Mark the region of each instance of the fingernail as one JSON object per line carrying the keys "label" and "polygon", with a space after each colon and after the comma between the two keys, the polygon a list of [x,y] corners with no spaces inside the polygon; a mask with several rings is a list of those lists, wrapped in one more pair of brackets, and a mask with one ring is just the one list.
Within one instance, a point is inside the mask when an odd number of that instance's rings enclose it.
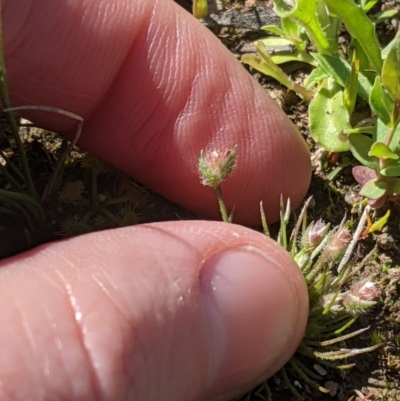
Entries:
{"label": "fingernail", "polygon": [[[214,386],[216,392],[228,392],[232,388],[247,386],[265,376],[272,374],[283,365],[297,347],[300,336],[296,331],[299,303],[295,281],[289,275],[291,271],[297,276],[296,266],[291,269],[282,268],[281,263],[265,252],[250,246],[227,251],[214,256],[205,262],[200,273],[201,296],[209,329],[211,347],[210,352],[211,369],[210,378],[210,385]],[[293,263],[288,256],[285,264]],[[304,329],[304,324],[300,323],[299,331]]]}

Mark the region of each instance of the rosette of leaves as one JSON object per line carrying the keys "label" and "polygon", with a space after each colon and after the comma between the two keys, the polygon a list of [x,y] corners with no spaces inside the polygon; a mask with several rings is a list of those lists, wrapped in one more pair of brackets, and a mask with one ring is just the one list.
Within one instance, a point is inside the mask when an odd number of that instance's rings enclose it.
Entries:
{"label": "rosette of leaves", "polygon": [[[301,360],[307,358],[327,367],[343,370],[353,367],[355,363],[347,362],[349,358],[378,349],[384,344],[375,344],[369,347],[355,349],[347,347],[346,340],[354,337],[369,329],[368,327],[352,331],[348,331],[360,315],[367,313],[377,302],[382,293],[371,277],[360,280],[355,279],[374,252],[372,252],[356,265],[350,260],[352,253],[363,233],[370,206],[365,208],[354,234],[350,230],[350,224],[344,219],[340,225],[332,229],[320,219],[307,224],[307,211],[311,201],[311,197],[305,203],[298,220],[291,234],[287,233],[291,213],[289,200],[286,207],[281,199],[280,230],[276,241],[289,252],[301,270],[307,284],[309,296],[309,314],[306,330],[303,339],[294,356],[280,372],[286,385],[297,398],[302,399],[301,395],[289,379],[288,372],[319,391],[329,394],[329,390],[319,383],[322,377],[309,369]],[[237,146],[229,150],[212,150],[201,151],[199,160],[198,169],[201,183],[215,191],[223,221],[231,224],[233,215],[228,213],[222,194],[221,185],[230,175],[235,167],[237,155]],[[264,234],[270,236],[262,203],[260,207],[261,218]],[[267,384],[262,386],[270,400],[270,392]],[[247,398],[251,398],[251,392]]]}
{"label": "rosette of leaves", "polygon": [[[308,359],[328,368],[343,370],[352,368],[356,364],[348,361],[352,357],[378,349],[384,344],[377,344],[363,348],[351,348],[346,345],[346,341],[366,331],[369,327],[351,331],[348,330],[356,321],[359,316],[368,312],[377,302],[381,295],[381,291],[371,277],[362,280],[356,278],[373,253],[368,254],[361,262],[355,264],[350,260],[352,253],[360,238],[366,221],[369,205],[365,210],[354,233],[350,231],[349,223],[344,220],[338,227],[332,228],[321,220],[313,221],[307,225],[307,210],[311,201],[311,197],[305,204],[295,227],[290,236],[287,231],[290,215],[290,202],[288,201],[285,211],[281,201],[281,210],[280,229],[277,240],[292,256],[301,269],[308,287],[310,306],[306,331],[302,342],[293,357],[280,372],[285,384],[296,397],[303,398],[289,378],[291,376],[326,394],[330,391],[321,385],[322,376],[309,369],[302,361]],[[264,229],[264,233],[268,234],[264,213],[261,206],[261,212]]]}
{"label": "rosette of leaves", "polygon": [[[400,131],[398,127],[400,102],[399,82],[400,78],[400,32],[386,48],[381,48],[375,33],[375,25],[397,14],[397,9],[390,10],[367,16],[378,0],[322,0],[316,1],[294,0],[291,6],[282,0],[273,0],[275,13],[281,18],[281,27],[265,26],[264,30],[273,35],[257,42],[258,55],[244,55],[241,61],[261,72],[272,77],[310,102],[309,107],[309,126],[310,134],[317,143],[330,152],[340,152],[351,151],[353,155],[362,165],[353,170],[354,177],[361,186],[360,194],[369,199],[369,204],[374,207],[381,207],[387,199],[396,199],[400,193],[400,172],[399,149]],[[278,65],[290,61],[298,61],[309,64],[314,68],[303,86],[293,82]],[[370,118],[357,122],[354,111],[358,98],[369,104]],[[350,37],[349,45],[339,45],[340,28],[344,25]],[[269,54],[268,50],[271,46],[283,48],[289,44],[295,51]]]}

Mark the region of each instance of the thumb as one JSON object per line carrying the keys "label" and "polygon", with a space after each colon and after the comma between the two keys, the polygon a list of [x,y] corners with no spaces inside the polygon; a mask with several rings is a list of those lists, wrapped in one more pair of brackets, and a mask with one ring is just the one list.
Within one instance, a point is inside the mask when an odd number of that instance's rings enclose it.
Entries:
{"label": "thumb", "polygon": [[146,225],[96,233],[39,247],[22,255],[0,262],[0,305],[8,305],[0,309],[0,369],[1,373],[0,400],[101,400],[105,401],[226,400],[239,395],[277,371],[293,354],[303,335],[308,310],[305,284],[298,267],[280,247],[260,234],[238,226],[212,222],[173,222]]}

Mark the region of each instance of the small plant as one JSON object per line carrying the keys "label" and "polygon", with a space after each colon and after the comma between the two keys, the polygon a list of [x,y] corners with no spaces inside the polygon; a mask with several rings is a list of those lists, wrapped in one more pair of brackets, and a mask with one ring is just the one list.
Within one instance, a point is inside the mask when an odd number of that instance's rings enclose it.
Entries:
{"label": "small plant", "polygon": [[371,331],[369,335],[370,342],[372,346],[375,345],[381,344],[385,342],[385,338],[383,333],[380,331],[375,329]]}
{"label": "small plant", "polygon": [[[353,176],[361,187],[360,194],[368,199],[371,206],[379,208],[388,200],[398,200],[400,193],[400,152],[399,148],[400,134],[400,31],[388,46],[382,49],[375,35],[375,25],[383,20],[396,14],[396,9],[376,14],[369,18],[367,14],[377,2],[376,0],[323,0],[319,1],[295,0],[292,7],[282,0],[273,0],[275,13],[281,18],[281,27],[266,26],[262,29],[274,35],[257,42],[258,56],[246,55],[242,56],[242,62],[275,79],[310,102],[309,107],[309,131],[315,141],[330,152],[340,152],[351,151],[353,155],[362,165],[353,168]],[[293,60],[300,61],[308,64],[314,68],[303,86],[294,83],[278,65]],[[370,118],[359,120],[355,112],[358,98],[369,105]],[[267,50],[269,46],[284,46],[290,45],[294,49],[289,52],[270,55]],[[341,25],[345,26],[350,37],[349,44],[338,44]]]}
{"label": "small plant", "polygon": [[[383,345],[374,334],[375,344],[364,348],[351,348],[346,342],[369,329],[368,327],[348,332],[359,316],[368,312],[377,302],[381,294],[379,287],[372,277],[361,279],[357,276],[373,254],[374,250],[357,264],[349,260],[363,232],[370,206],[365,208],[356,230],[352,233],[350,224],[345,220],[337,227],[332,228],[321,220],[307,223],[307,211],[311,202],[311,198],[306,201],[295,226],[290,236],[287,229],[291,213],[289,200],[286,207],[281,199],[280,227],[277,242],[290,253],[302,272],[308,287],[310,307],[306,332],[297,352],[280,372],[286,385],[297,398],[302,399],[301,394],[289,379],[288,372],[319,391],[329,393],[328,389],[322,386],[317,382],[323,378],[302,363],[305,357],[329,368],[342,370],[352,368],[354,364],[346,360],[362,353],[374,351]],[[217,195],[224,221],[231,222],[232,218],[227,218],[226,208],[223,204],[222,194],[220,188]],[[215,190],[216,182],[205,180],[203,167],[199,167],[199,171],[201,182]],[[260,207],[261,219],[264,233],[269,237],[269,232],[262,203]],[[199,166],[203,166],[205,160],[215,153],[201,151]],[[235,159],[230,159],[230,167],[225,180],[234,166]],[[236,156],[236,152],[228,151],[217,153]],[[216,185],[220,187],[220,179]],[[267,396],[271,393],[266,389]]]}
{"label": "small plant", "polygon": [[233,217],[233,212],[229,215],[222,195],[221,186],[222,182],[225,181],[232,172],[235,166],[237,153],[237,145],[233,149],[225,151],[215,150],[201,151],[198,165],[198,169],[202,184],[213,189],[217,197],[220,210],[223,221],[227,222],[231,222]]}

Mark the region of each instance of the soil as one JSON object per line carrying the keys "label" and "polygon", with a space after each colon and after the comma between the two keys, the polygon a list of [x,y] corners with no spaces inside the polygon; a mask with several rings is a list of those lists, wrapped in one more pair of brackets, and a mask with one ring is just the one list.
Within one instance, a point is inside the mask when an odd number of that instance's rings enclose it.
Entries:
{"label": "soil", "polygon": [[[57,196],[46,205],[47,223],[41,238],[27,235],[22,223],[15,225],[3,218],[2,223],[5,227],[0,233],[0,257],[9,256],[42,242],[85,232],[143,222],[177,219],[195,218],[190,213],[160,197],[76,149],[68,157],[63,182],[56,189]],[[382,231],[368,236],[359,242],[355,255],[360,260],[376,246],[374,259],[367,265],[363,274],[367,277],[374,275],[382,291],[381,299],[372,312],[359,318],[357,329],[369,326],[378,333],[385,344],[381,349],[355,358],[356,365],[350,372],[328,369],[320,384],[332,390],[329,396],[311,388],[295,375],[288,376],[305,400],[321,401],[326,400],[349,401],[374,400],[391,401],[400,400],[400,312],[400,203],[389,203],[383,208],[373,212],[371,218],[376,219],[384,215],[390,208],[391,215],[388,223]],[[357,164],[350,154],[331,155],[316,145],[310,137],[308,130],[308,104],[294,93],[289,91],[270,78],[248,69],[251,73],[280,106],[298,128],[309,146],[312,155],[313,175],[308,195],[313,197],[314,205],[310,211],[312,219],[322,219],[336,226],[341,222],[345,212],[349,218],[359,219],[360,209],[345,201],[357,199],[358,187],[351,174],[351,167]],[[61,141],[55,134],[40,129],[24,127],[20,131],[28,156],[29,164],[38,192],[42,193],[55,166]],[[257,32],[229,27],[219,27],[213,31],[225,46],[238,58],[243,54],[254,50],[253,41],[261,35]],[[19,164],[15,151],[15,145],[4,116],[0,121],[3,128],[0,137],[0,148],[14,163]],[[283,401],[296,399],[286,388],[281,376],[277,375],[267,381],[274,401]],[[310,71],[303,64],[291,63],[284,67],[294,80],[302,82]],[[351,340],[351,348],[361,348],[371,345],[370,331]],[[266,389],[262,386],[240,400],[266,400]],[[237,0],[234,5],[226,0],[226,4],[247,13],[256,2],[247,2],[247,7]],[[9,185],[4,175],[0,175],[0,188],[9,189]],[[175,0],[190,11],[190,0]],[[305,360],[301,362],[314,371],[314,362]],[[340,165],[344,167],[332,179],[332,174]],[[106,201],[107,210],[99,209],[99,204]]]}

